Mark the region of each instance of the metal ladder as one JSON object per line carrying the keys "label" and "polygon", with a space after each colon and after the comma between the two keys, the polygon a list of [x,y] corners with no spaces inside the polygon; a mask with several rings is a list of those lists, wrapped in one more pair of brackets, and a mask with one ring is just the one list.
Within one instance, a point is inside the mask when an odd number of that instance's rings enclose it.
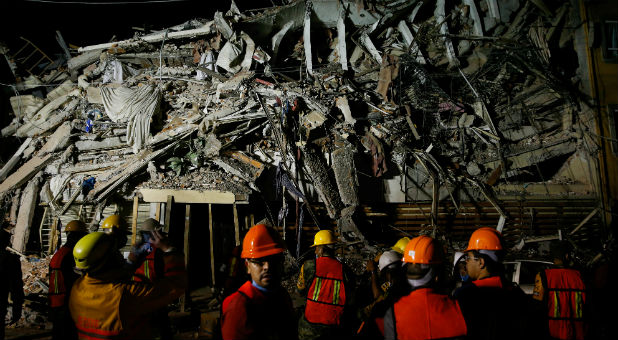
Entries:
{"label": "metal ladder", "polygon": [[[32,75],[36,77],[40,77],[49,67],[53,65],[54,61],[48,56],[40,49],[30,41],[23,37],[19,37],[25,42],[24,46],[19,49],[15,54],[11,55],[11,59],[19,66]],[[39,72],[37,74],[35,68],[45,61],[47,61],[47,65]]]}

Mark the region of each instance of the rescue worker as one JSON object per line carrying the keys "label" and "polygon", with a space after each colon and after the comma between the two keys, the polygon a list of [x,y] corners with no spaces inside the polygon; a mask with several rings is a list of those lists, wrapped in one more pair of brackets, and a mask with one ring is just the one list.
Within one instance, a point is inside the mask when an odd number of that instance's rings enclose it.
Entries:
{"label": "rescue worker", "polygon": [[384,320],[384,331],[385,339],[442,339],[463,338],[467,333],[467,327],[459,305],[456,301],[444,294],[438,293],[436,289],[439,269],[443,259],[440,246],[433,238],[426,236],[420,236],[412,239],[407,245],[403,255],[403,260],[410,291],[407,295],[398,300],[386,313]]}
{"label": "rescue worker", "polygon": [[73,284],[80,276],[74,271],[75,263],[73,256],[73,249],[76,243],[84,236],[89,233],[85,223],[79,220],[72,220],[66,225],[65,230],[67,241],[54,254],[49,265],[49,286],[48,295],[50,306],[50,318],[53,327],[52,334],[52,339],[77,339],[77,333],[68,307],[69,297]]}
{"label": "rescue worker", "polygon": [[300,293],[306,297],[306,304],[304,312],[299,321],[299,339],[317,339],[330,338],[342,335],[344,330],[344,315],[346,303],[349,299],[347,286],[350,281],[351,275],[341,262],[335,258],[334,249],[336,238],[331,230],[321,230],[315,234],[313,246],[316,258],[305,261],[300,270],[297,286]]}
{"label": "rescue worker", "polygon": [[373,260],[369,260],[367,264],[367,269],[372,273],[371,278],[372,290],[374,301],[360,311],[360,317],[362,321],[357,333],[373,338],[384,335],[384,316],[386,312],[398,298],[402,296],[407,283],[403,276],[401,263],[402,255],[398,252],[394,250],[389,250],[380,255],[376,271],[375,265]]}
{"label": "rescue worker", "polygon": [[[153,244],[153,231],[162,231],[162,227],[158,221],[152,218],[148,218],[142,222],[139,234],[139,243],[134,246],[129,256],[129,261],[138,266],[131,279],[136,282],[148,282],[152,283],[164,276],[164,253]],[[152,325],[153,329],[156,330],[160,338],[164,340],[172,339],[173,335],[167,309],[165,307],[157,311],[153,312]]]}
{"label": "rescue worker", "polygon": [[528,296],[518,287],[509,282],[503,275],[503,268],[502,263],[503,249],[501,235],[497,230],[487,227],[482,227],[473,232],[469,240],[465,255],[467,273],[472,281],[456,290],[454,294],[460,305],[467,325],[468,335],[471,339],[545,339],[547,335],[547,328],[542,321],[542,314],[535,301]]}
{"label": "rescue worker", "polygon": [[553,261],[557,268],[547,269],[536,274],[533,298],[543,302],[547,310],[549,332],[552,338],[568,340],[584,340],[586,332],[586,326],[584,322],[584,306],[586,302],[586,287],[583,282],[581,273],[575,269],[569,268],[571,247],[567,240],[552,244],[551,249]]}
{"label": "rescue worker", "polygon": [[236,292],[224,299],[222,306],[221,333],[223,340],[258,339],[297,339],[297,333],[292,302],[289,294],[281,285],[285,247],[277,232],[263,224],[257,224],[248,231],[243,240],[241,257],[242,257],[251,280],[244,283]]}
{"label": "rescue worker", "polygon": [[116,244],[116,249],[121,249],[126,246],[128,241],[128,237],[131,233],[128,229],[126,221],[118,215],[114,214],[109,216],[105,218],[101,225],[101,229],[103,229],[103,232],[110,234],[113,238]]}
{"label": "rescue worker", "polygon": [[11,234],[4,228],[6,224],[0,230],[0,319],[3,325],[0,329],[0,340],[4,340],[5,334],[5,318],[7,313],[9,293],[12,301],[12,316],[10,324],[16,323],[21,317],[24,298],[21,264],[18,256],[10,252],[6,249],[9,245],[11,241]]}
{"label": "rescue worker", "polygon": [[152,218],[148,218],[141,224],[141,228],[139,232],[141,241],[134,246],[129,256],[129,260],[134,263],[139,264],[133,276],[132,280],[138,282],[142,281],[151,282],[162,276],[164,268],[163,258],[163,254],[153,243],[153,238],[152,234],[155,230],[160,231],[161,227],[160,223],[156,220]]}
{"label": "rescue worker", "polygon": [[464,285],[470,283],[470,277],[467,272],[466,267],[465,255],[463,252],[457,251],[454,255],[453,263],[452,282],[453,283],[449,286],[452,287],[452,292]]}
{"label": "rescue worker", "polygon": [[118,250],[112,236],[102,232],[90,233],[77,242],[73,251],[76,267],[86,273],[74,283],[69,301],[69,308],[77,329],[79,339],[154,339],[150,319],[153,311],[161,309],[181,296],[186,289],[187,279],[184,264],[184,256],[169,244],[169,240],[156,230],[153,234],[153,244],[164,252],[165,269],[163,277],[153,283],[139,282],[130,282],[123,269],[122,257],[117,256]]}
{"label": "rescue worker", "polygon": [[393,250],[403,255],[403,254],[408,242],[410,241],[410,238],[408,237],[401,237],[391,248],[391,250]]}

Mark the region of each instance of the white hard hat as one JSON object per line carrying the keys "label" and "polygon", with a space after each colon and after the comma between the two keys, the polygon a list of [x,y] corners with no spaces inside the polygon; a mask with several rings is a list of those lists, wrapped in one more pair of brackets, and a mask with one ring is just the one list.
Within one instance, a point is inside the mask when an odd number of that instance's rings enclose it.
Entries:
{"label": "white hard hat", "polygon": [[457,251],[454,255],[453,267],[455,267],[457,264],[461,259],[464,254],[463,252]]}
{"label": "white hard hat", "polygon": [[379,259],[378,266],[379,270],[381,271],[388,266],[392,264],[397,262],[401,262],[402,255],[396,251],[394,250],[390,250],[385,252],[381,255]]}

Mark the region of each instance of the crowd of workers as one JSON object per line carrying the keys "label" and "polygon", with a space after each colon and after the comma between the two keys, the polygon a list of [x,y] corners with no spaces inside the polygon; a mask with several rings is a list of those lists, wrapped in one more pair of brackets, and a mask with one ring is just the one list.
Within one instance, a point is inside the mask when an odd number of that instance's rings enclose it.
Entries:
{"label": "crowd of workers", "polygon": [[[563,242],[552,248],[555,268],[538,272],[533,296],[529,296],[505,278],[501,263],[505,253],[500,232],[483,226],[472,233],[466,249],[455,254],[453,265],[447,265],[444,246],[437,240],[425,235],[410,239],[405,236],[377,257],[368,261],[366,267],[370,274],[370,283],[358,285],[359,278],[336,256],[337,238],[331,230],[321,230],[315,234],[312,247],[316,256],[302,263],[297,279],[297,291],[307,302],[297,314],[290,293],[281,285],[286,248],[277,231],[263,224],[257,224],[248,230],[238,251],[249,279],[230,291],[223,301],[217,336],[223,339],[575,339],[584,339],[586,335],[584,312],[586,289],[579,271],[568,268],[570,250]],[[126,260],[119,251],[127,242],[130,232],[120,215],[106,217],[101,226],[103,232],[89,232],[83,222],[75,220],[65,225],[66,241],[56,252],[50,262],[49,275],[50,320],[53,324],[53,339],[173,339],[166,307],[184,293],[187,283],[183,254],[174,248],[156,220],[146,219]],[[20,317],[23,295],[19,258],[5,250],[10,236],[3,228],[0,252],[2,283],[1,311],[3,318],[7,310],[7,294],[11,295],[14,322]],[[236,263],[230,267],[237,273],[242,268]]]}

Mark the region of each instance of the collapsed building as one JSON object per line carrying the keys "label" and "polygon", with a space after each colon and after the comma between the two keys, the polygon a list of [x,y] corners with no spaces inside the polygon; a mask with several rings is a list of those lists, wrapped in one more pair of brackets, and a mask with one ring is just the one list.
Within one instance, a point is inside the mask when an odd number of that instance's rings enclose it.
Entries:
{"label": "collapsed building", "polygon": [[[62,241],[64,224],[79,218],[95,231],[104,217],[119,212],[132,227],[134,237],[141,221],[151,216],[162,222],[174,241],[183,246],[193,287],[216,286],[221,279],[219,269],[249,227],[263,219],[282,233],[294,261],[301,259],[317,229],[336,229],[350,259],[358,264],[398,237],[428,234],[446,241],[451,252],[462,248],[472,230],[485,225],[500,229],[512,252],[524,257],[542,255],[537,242],[564,238],[573,241],[584,264],[600,261],[611,240],[612,184],[599,136],[597,102],[591,97],[584,27],[579,2],[506,0],[466,1],[348,1],[314,0],[257,10],[241,11],[232,0],[230,11],[124,40],[80,47],[65,64],[52,66],[52,61],[23,73],[10,100],[14,120],[2,129],[3,138],[18,138],[22,144],[0,170],[2,210],[14,225],[12,248],[17,254],[43,256],[52,253]],[[25,67],[18,50],[3,52],[15,72]]]}

